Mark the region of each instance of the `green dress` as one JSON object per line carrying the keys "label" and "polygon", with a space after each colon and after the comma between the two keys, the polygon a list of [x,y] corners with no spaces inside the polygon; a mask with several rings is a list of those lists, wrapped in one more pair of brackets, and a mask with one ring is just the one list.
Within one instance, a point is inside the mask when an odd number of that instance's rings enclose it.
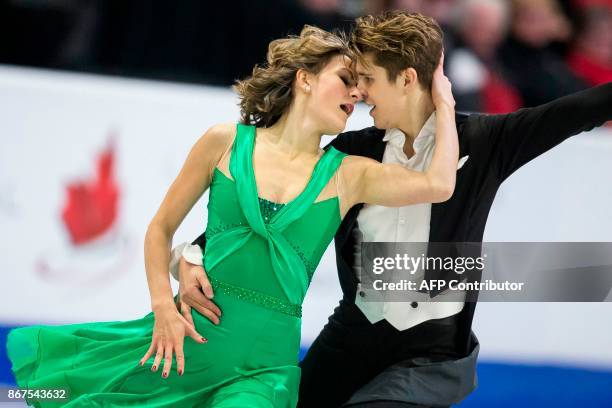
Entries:
{"label": "green dress", "polygon": [[186,370],[183,376],[176,375],[176,361],[168,378],[161,378],[161,369],[156,373],[151,372],[153,357],[142,367],[137,363],[150,346],[154,321],[152,312],[140,320],[121,322],[103,322],[56,326],[35,326],[16,329],[10,332],[7,343],[8,353],[19,388],[65,388],[69,390],[70,401],[29,401],[36,406],[105,407],[130,405],[152,407],[290,407],[296,406],[300,372],[297,365],[300,344],[301,306],[315,268],[341,222],[337,197],[314,202],[335,172],[345,155],[331,148],[319,160],[304,191],[288,204],[273,203],[259,198],[252,165],[252,156],[256,132],[253,126],[238,125],[230,160],[232,180],[216,169],[212,178],[208,207],[207,244],[204,263],[215,292],[215,301],[223,312],[220,325],[215,325],[194,310],[193,317],[197,331],[209,340],[201,345],[186,336],[184,346]]}

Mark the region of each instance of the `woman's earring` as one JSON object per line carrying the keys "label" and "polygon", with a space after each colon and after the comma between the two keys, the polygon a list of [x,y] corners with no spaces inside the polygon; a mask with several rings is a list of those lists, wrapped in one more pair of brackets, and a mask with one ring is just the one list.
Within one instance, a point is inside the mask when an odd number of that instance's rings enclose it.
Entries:
{"label": "woman's earring", "polygon": [[308,93],[309,91],[310,93],[310,87],[309,85],[305,85],[304,87],[304,91]]}

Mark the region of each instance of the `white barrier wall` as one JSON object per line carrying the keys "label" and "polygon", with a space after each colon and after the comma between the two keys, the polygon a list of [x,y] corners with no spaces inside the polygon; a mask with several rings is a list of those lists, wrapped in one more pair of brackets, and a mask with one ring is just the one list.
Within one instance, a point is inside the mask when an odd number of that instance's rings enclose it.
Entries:
{"label": "white barrier wall", "polygon": [[[134,319],[150,311],[142,248],[146,228],[194,141],[213,123],[237,121],[236,97],[226,89],[0,67],[0,224],[2,228],[0,268],[5,289],[0,302],[0,325]],[[612,241],[612,131],[605,129],[575,137],[522,169],[507,181],[498,195],[485,234],[485,241]],[[612,367],[612,303],[588,304],[480,304],[477,309],[474,328],[482,343],[482,356],[489,359],[547,362],[576,365]],[[304,307],[303,344],[308,345],[317,334],[340,297],[332,248],[328,249],[317,271]],[[205,230],[207,195],[203,196],[182,224],[173,242],[191,240]],[[349,123],[349,130],[371,125],[366,108],[358,108]]]}

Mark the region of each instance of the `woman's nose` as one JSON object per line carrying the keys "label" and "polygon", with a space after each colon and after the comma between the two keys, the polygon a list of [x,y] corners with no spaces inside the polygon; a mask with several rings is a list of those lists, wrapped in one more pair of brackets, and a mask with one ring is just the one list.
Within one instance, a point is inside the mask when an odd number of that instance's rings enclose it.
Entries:
{"label": "woman's nose", "polygon": [[361,91],[355,86],[356,87],[353,87],[350,93],[351,96],[355,103],[360,101],[363,100],[363,95]]}

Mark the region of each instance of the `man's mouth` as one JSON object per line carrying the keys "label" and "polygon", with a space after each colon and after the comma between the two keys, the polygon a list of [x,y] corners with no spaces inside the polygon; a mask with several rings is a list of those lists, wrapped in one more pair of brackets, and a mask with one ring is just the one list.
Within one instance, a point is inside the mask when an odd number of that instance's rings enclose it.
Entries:
{"label": "man's mouth", "polygon": [[352,113],[354,109],[354,105],[352,104],[344,104],[340,105],[340,107],[344,112],[347,116],[350,116]]}

